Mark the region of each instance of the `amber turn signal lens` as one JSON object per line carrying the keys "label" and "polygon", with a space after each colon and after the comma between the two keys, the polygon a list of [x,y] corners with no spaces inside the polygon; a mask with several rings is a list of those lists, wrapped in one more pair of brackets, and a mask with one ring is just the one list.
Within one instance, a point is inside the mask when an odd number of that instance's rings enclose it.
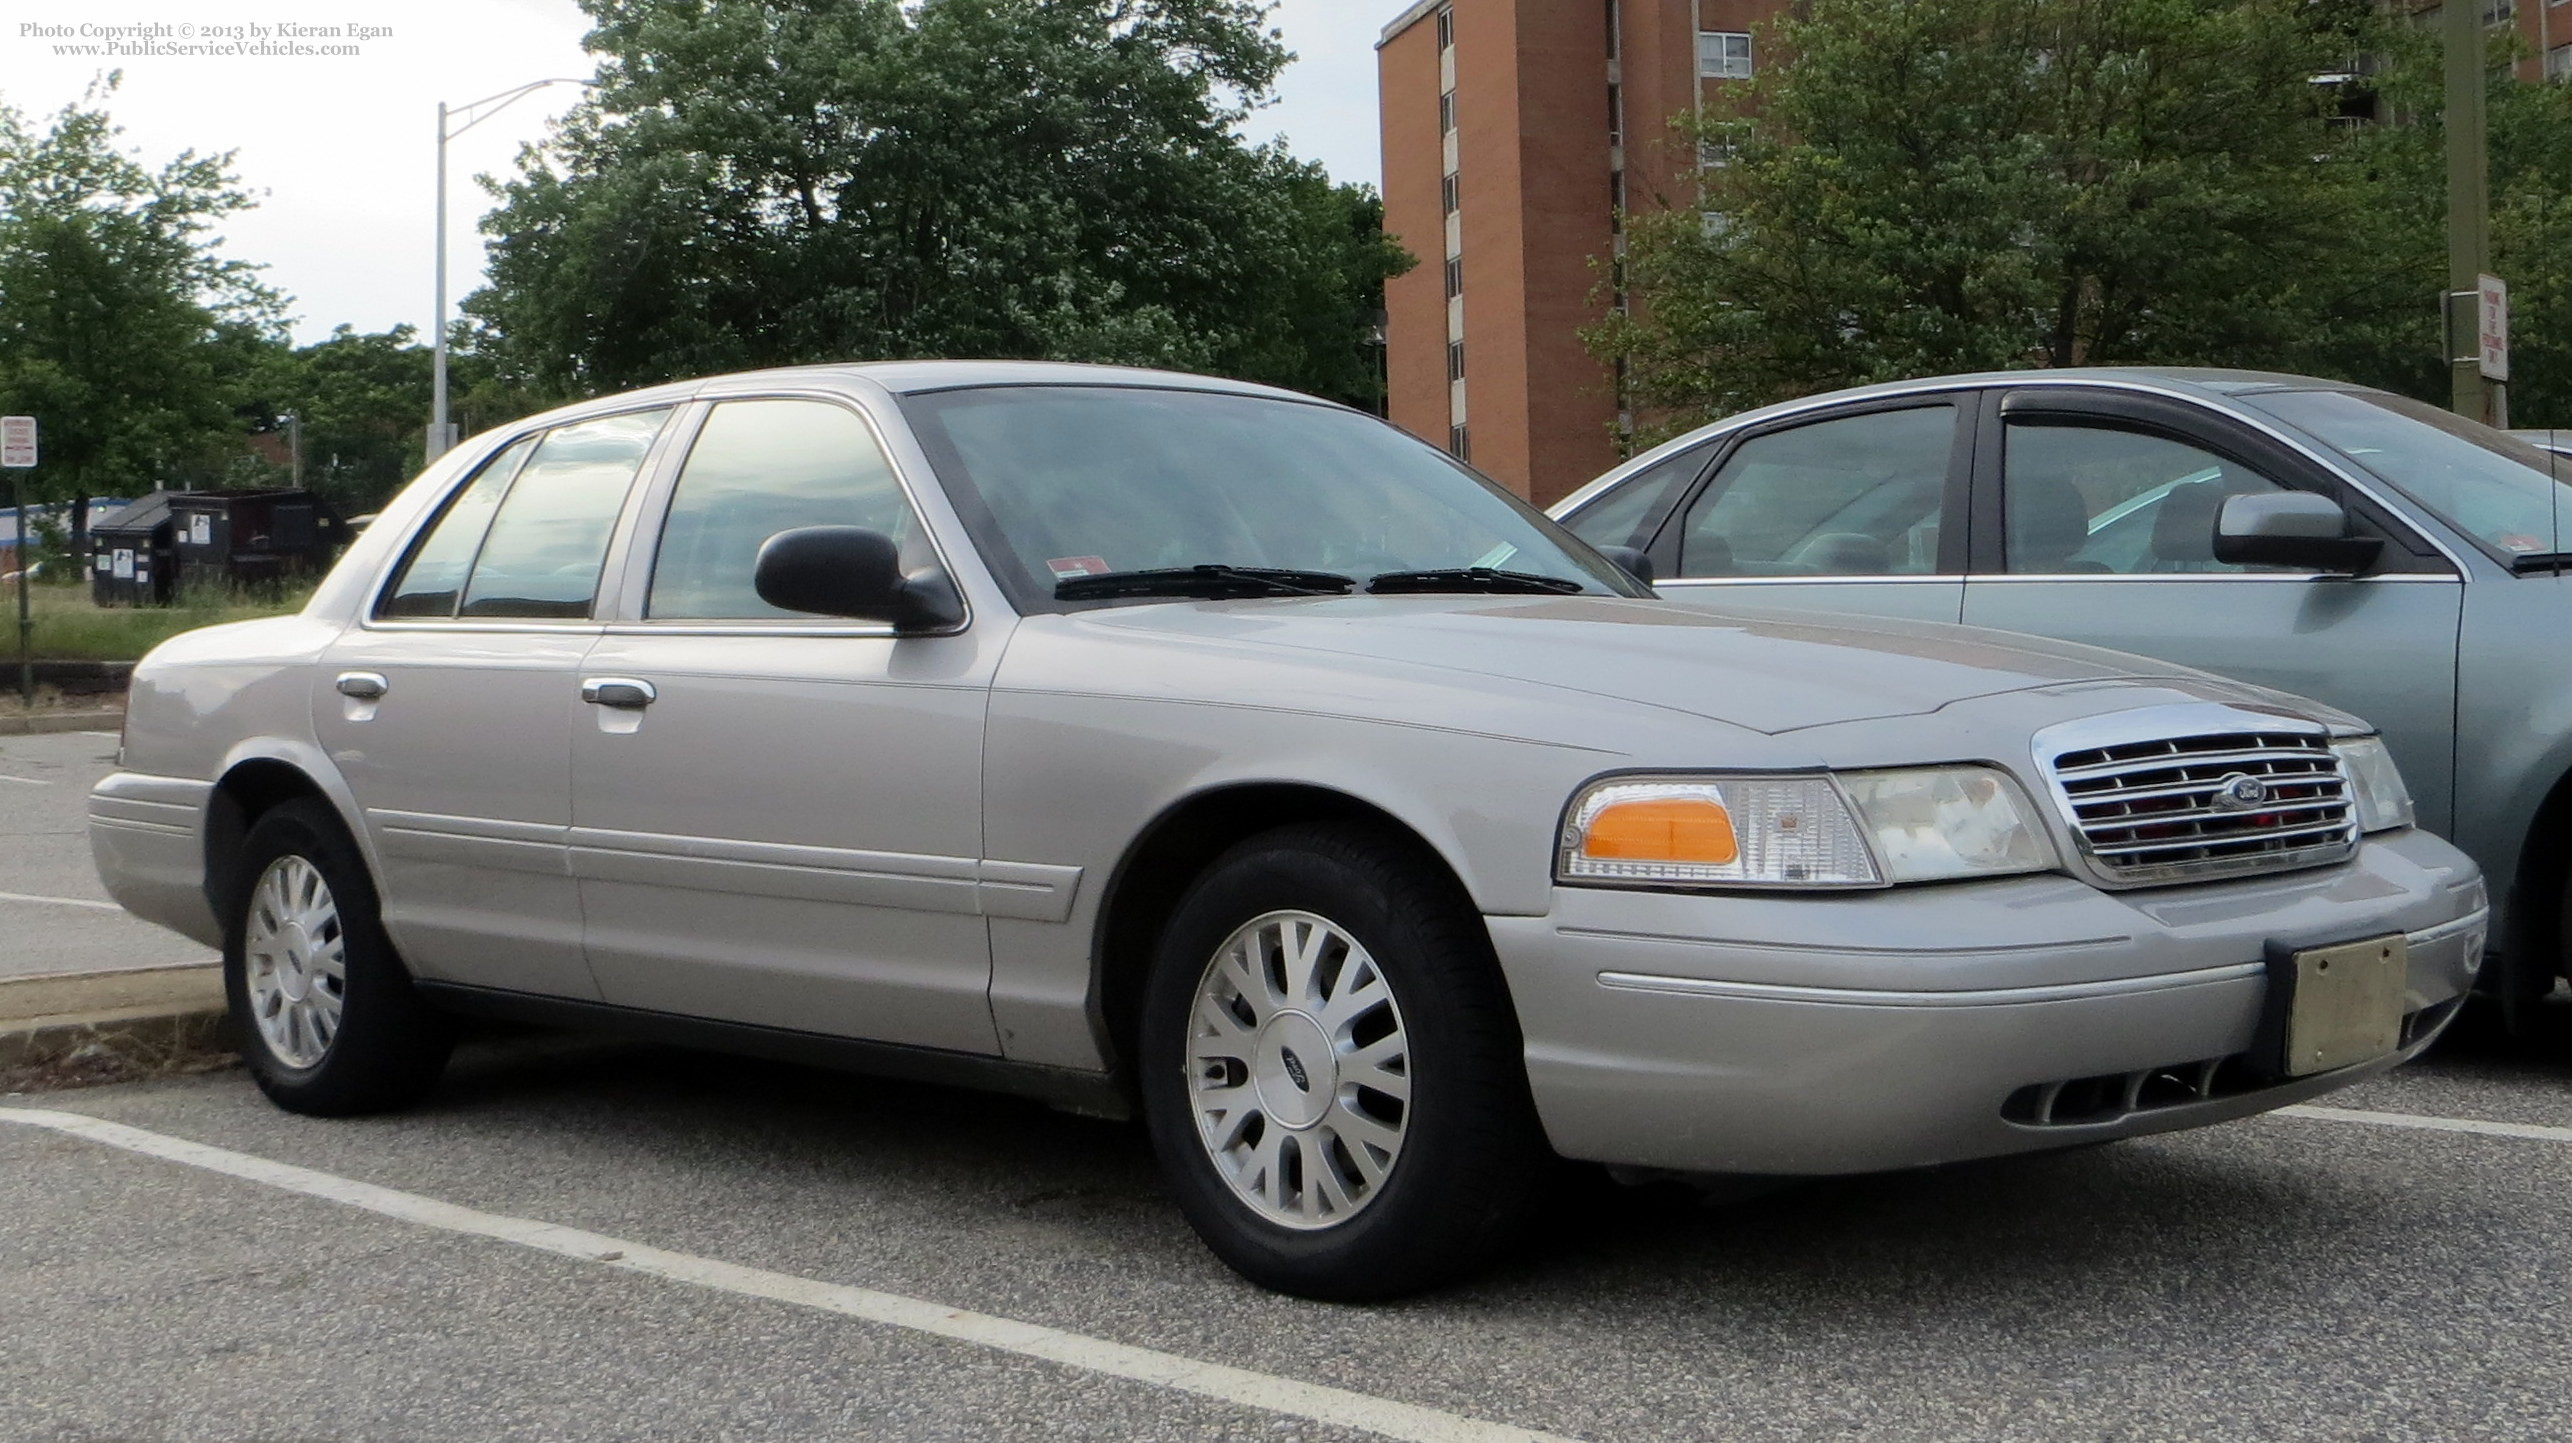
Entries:
{"label": "amber turn signal lens", "polygon": [[1731,816],[1725,807],[1707,799],[1659,798],[1614,803],[1599,811],[1588,823],[1580,852],[1595,859],[1684,862],[1711,865],[1731,864],[1740,856]]}

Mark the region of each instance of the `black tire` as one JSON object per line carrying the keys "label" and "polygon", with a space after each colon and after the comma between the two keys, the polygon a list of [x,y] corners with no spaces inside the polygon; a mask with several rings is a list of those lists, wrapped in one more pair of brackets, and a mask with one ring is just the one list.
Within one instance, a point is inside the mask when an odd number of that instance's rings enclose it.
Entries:
{"label": "black tire", "polygon": [[[230,1011],[245,1063],[262,1092],[287,1111],[320,1116],[354,1115],[403,1107],[423,1097],[439,1077],[453,1043],[452,1023],[422,1000],[381,927],[377,893],[362,858],[332,809],[318,800],[302,799],[283,803],[259,817],[248,833],[224,894],[224,979]],[[338,1023],[308,1061],[284,1054],[254,1016],[248,937],[262,879],[298,858],[320,876],[335,906],[344,966],[338,986]]]}
{"label": "black tire", "polygon": [[[1299,824],[1251,838],[1223,854],[1188,891],[1159,939],[1144,1001],[1138,1050],[1140,1090],[1155,1150],[1183,1213],[1207,1245],[1232,1268],[1265,1287],[1313,1298],[1354,1302],[1386,1299],[1454,1279],[1485,1264],[1520,1234],[1558,1166],[1542,1136],[1526,1084],[1521,1033],[1480,917],[1445,868],[1398,834],[1352,827]],[[1188,1061],[1202,987],[1216,976],[1216,955],[1246,925],[1275,913],[1310,913],[1342,931],[1369,955],[1399,1014],[1364,1025],[1401,1030],[1408,1100],[1400,1105],[1400,1146],[1379,1181],[1342,1221],[1300,1227],[1280,1225],[1238,1192],[1199,1129],[1195,1075]],[[1318,1098],[1302,1067],[1288,1062],[1295,1086]],[[1339,1096],[1344,1057],[1331,1065],[1332,1095]],[[1345,1189],[1354,1169],[1338,1167],[1336,1182]]]}

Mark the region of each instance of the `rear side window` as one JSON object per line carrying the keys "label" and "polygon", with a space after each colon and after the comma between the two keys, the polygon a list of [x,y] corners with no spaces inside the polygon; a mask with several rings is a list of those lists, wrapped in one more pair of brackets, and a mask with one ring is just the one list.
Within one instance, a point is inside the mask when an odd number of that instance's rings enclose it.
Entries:
{"label": "rear side window", "polygon": [[1770,576],[1926,575],[1936,572],[1957,410],[1950,404],[1822,420],[1750,439],[1741,445],[1691,507],[1680,539],[1679,577]]}
{"label": "rear side window", "polygon": [[511,485],[477,557],[460,612],[461,617],[571,618],[589,615],[614,522],[653,439],[670,412],[662,410],[607,417],[560,428],[547,434]]}
{"label": "rear side window", "polygon": [[377,608],[379,618],[452,618],[474,559],[503,496],[538,439],[532,436],[516,442],[484,466],[474,479],[455,497],[416,548]]}
{"label": "rear side window", "polygon": [[563,427],[517,443],[495,460],[454,500],[406,562],[377,613],[385,618],[580,618],[590,614],[613,525],[646,452],[670,412],[664,409],[602,418]]}
{"label": "rear side window", "polygon": [[1565,527],[1595,547],[1646,546],[1651,538],[1642,529],[1658,517],[1672,487],[1694,478],[1707,459],[1707,448],[1699,447],[1679,453],[1629,477],[1564,521]]}
{"label": "rear side window", "polygon": [[794,528],[829,525],[866,527],[892,537],[912,565],[926,559],[922,531],[873,432],[857,414],[837,404],[812,400],[762,399],[717,404],[691,447],[663,524],[646,611],[654,619],[756,620],[798,616],[760,600],[753,585],[756,556],[769,537]]}

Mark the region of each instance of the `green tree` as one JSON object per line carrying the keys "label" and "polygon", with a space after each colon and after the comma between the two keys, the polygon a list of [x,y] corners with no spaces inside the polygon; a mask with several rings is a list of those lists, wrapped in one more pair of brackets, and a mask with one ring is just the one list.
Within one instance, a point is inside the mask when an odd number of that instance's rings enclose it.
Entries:
{"label": "green tree", "polygon": [[1633,219],[1621,278],[1631,305],[1591,333],[1596,350],[1627,361],[1634,408],[1663,432],[1770,400],[1871,380],[1988,368],[2095,363],[2286,365],[2304,353],[2318,325],[2363,178],[2327,122],[2334,97],[2312,77],[2346,67],[2372,22],[2367,4],[2261,0],[1816,0],[1776,26],[1766,53],[1783,54],[1697,137],[1728,160],[1697,173],[1702,193],[1659,198],[1668,209]]}
{"label": "green tree", "polygon": [[1121,361],[1223,371],[1369,403],[1378,392],[1368,339],[1384,277],[1409,263],[1384,237],[1373,195],[1236,134],[1288,58],[1254,6],[1232,0],[700,0],[587,0],[600,87],[498,192],[489,286],[465,303],[504,382],[564,396],[749,365],[914,356],[1009,356]]}
{"label": "green tree", "polygon": [[[2435,29],[2392,28],[2378,39],[2379,85],[2390,122],[2352,134],[2348,153],[2364,172],[2363,200],[2346,234],[2333,286],[2304,369],[2391,389],[2444,405],[2450,395],[2439,297],[2447,282],[2445,167],[2440,44]],[[2496,36],[2487,113],[2493,269],[2510,283],[2513,316],[2510,411],[2517,426],[2572,425],[2572,87],[2518,83],[2507,67],[2519,55],[2514,36]]]}
{"label": "green tree", "polygon": [[61,498],[149,489],[183,470],[217,465],[241,435],[231,399],[261,349],[278,335],[282,302],[258,281],[256,267],[221,256],[213,228],[222,217],[254,204],[232,173],[232,156],[184,153],[154,171],[120,150],[104,103],[119,82],[112,73],[40,128],[0,103],[0,411],[40,418],[44,464],[22,475],[33,498]]}

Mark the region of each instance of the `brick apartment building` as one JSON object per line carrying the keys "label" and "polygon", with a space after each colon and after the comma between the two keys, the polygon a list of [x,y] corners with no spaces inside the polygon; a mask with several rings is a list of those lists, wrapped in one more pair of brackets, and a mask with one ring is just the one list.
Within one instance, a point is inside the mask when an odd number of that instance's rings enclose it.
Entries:
{"label": "brick apartment building", "polygon": [[1619,210],[1649,207],[1694,165],[1669,123],[1721,87],[1747,78],[1760,59],[1753,28],[1785,9],[1789,0],[1420,0],[1386,27],[1378,47],[1386,226],[1422,264],[1387,284],[1389,412],[1396,424],[1448,448],[1542,505],[1559,498],[1615,461],[1615,379],[1578,338],[1606,307],[1593,260],[1614,253]]}
{"label": "brick apartment building", "polygon": [[[1790,7],[1791,0],[1420,0],[1385,26],[1378,48],[1386,227],[1421,263],[1386,286],[1390,418],[1458,454],[1541,505],[1552,502],[1615,462],[1616,380],[1577,338],[1607,307],[1594,259],[1615,253],[1617,212],[1677,197],[1693,160],[1668,124],[1764,64],[1759,27]],[[2520,78],[2572,81],[2572,0],[2479,0],[2494,23],[2513,23],[2532,53]]]}

